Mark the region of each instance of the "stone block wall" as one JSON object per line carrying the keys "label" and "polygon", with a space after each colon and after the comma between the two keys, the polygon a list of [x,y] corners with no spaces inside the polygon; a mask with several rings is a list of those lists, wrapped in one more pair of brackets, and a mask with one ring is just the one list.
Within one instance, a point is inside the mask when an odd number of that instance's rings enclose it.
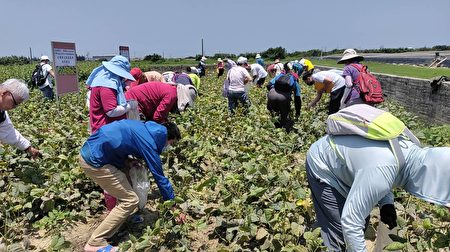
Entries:
{"label": "stone block wall", "polygon": [[[402,105],[409,111],[427,120],[438,123],[450,123],[450,82],[443,82],[436,92],[433,91],[430,85],[430,80],[414,78],[409,78],[392,75],[374,73],[374,74],[380,82],[383,88],[383,92],[387,99],[394,100],[398,102]],[[322,70],[330,69],[329,67],[317,66]]]}

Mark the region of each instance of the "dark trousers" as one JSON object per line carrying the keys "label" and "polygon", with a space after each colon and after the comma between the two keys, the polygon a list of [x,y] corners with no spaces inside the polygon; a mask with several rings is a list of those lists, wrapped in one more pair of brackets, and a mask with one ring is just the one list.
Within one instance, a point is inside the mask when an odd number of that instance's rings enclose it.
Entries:
{"label": "dark trousers", "polygon": [[249,98],[247,93],[245,91],[239,92],[228,91],[228,104],[229,112],[234,113],[235,108],[239,105],[237,104],[240,103],[244,106],[245,109],[244,112],[247,113],[251,104],[251,102]]}
{"label": "dark trousers", "polygon": [[218,71],[218,75],[217,76],[218,78],[223,75],[224,71],[224,68],[219,68]]}
{"label": "dark trousers", "polygon": [[341,100],[344,94],[345,88],[345,86],[344,86],[330,93],[330,100],[328,110],[329,110],[328,113],[329,115],[335,113],[339,111]]}
{"label": "dark trousers", "polygon": [[274,87],[269,91],[268,96],[268,100],[267,107],[272,114],[279,115],[279,120],[276,126],[280,128],[284,128],[289,131],[293,124],[292,120],[289,118],[290,108],[291,96],[291,92],[277,92]]}
{"label": "dark trousers", "polygon": [[263,83],[264,84],[266,77],[262,78],[261,78],[257,81],[256,85],[257,83],[258,87],[262,87]]}
{"label": "dark trousers", "polygon": [[48,99],[53,100],[54,98],[54,93],[52,88],[49,85],[45,86],[46,87],[40,89],[44,96],[45,97]]}

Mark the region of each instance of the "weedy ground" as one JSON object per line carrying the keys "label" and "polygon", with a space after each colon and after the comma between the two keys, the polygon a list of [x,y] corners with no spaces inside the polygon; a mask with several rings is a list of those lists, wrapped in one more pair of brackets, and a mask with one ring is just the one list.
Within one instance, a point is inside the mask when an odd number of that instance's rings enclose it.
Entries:
{"label": "weedy ground", "polygon": [[[199,96],[194,107],[183,113],[170,116],[181,128],[182,140],[163,154],[164,171],[174,186],[178,204],[188,216],[188,222],[179,226],[173,219],[178,213],[169,210],[173,202],[162,202],[154,182],[146,208],[141,212],[145,221],[139,225],[127,222],[111,242],[120,246],[122,250],[139,251],[316,251],[322,250],[319,230],[314,227],[315,217],[304,170],[305,154],[311,144],[325,134],[326,105],[328,97],[323,97],[317,108],[306,110],[306,105],[315,95],[312,88],[302,84],[302,112],[291,133],[275,128],[274,120],[266,110],[266,90],[250,86],[251,110],[247,113],[240,109],[233,115],[228,113],[226,99],[221,96],[222,80],[217,78],[210,72],[202,81]],[[81,94],[63,96],[58,103],[44,101],[38,90],[33,90],[30,100],[10,113],[16,128],[44,153],[41,159],[31,160],[23,153],[8,146],[0,146],[0,231],[1,243],[11,251],[81,251],[92,230],[105,216],[100,188],[85,176],[77,162],[79,149],[88,136],[84,85],[80,85]],[[450,241],[449,224],[450,216],[447,210],[418,200],[400,190],[395,192],[399,227],[387,236],[387,250],[419,251],[448,249]],[[401,118],[425,144],[437,146],[450,146],[450,125],[429,125],[393,102],[389,101],[381,106]],[[376,208],[372,215],[370,228],[367,234],[368,246],[376,247],[375,234],[379,226]],[[94,65],[87,65],[81,70],[80,81],[93,69]],[[26,69],[16,69],[18,76],[25,75]],[[12,76],[0,71],[3,80]]]}

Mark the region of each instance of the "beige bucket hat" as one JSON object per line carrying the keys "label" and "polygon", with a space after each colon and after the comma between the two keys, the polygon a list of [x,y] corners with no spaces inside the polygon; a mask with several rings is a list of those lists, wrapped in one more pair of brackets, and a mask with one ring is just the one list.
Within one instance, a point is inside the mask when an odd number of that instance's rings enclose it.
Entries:
{"label": "beige bucket hat", "polygon": [[364,57],[357,54],[357,52],[353,49],[349,48],[351,49],[346,49],[343,53],[343,57],[336,63],[341,64],[351,59],[355,59],[356,61],[360,61],[364,60]]}

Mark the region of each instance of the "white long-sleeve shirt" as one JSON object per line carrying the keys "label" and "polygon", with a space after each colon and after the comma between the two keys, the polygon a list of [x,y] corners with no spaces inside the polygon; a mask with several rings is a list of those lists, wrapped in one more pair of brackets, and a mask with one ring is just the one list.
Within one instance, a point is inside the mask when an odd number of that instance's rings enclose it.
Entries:
{"label": "white long-sleeve shirt", "polygon": [[7,112],[5,110],[5,119],[4,121],[0,123],[0,142],[3,143],[9,144],[14,146],[21,150],[25,150],[26,149],[31,145],[29,140],[28,140],[19,133],[14,127],[11,121]]}

